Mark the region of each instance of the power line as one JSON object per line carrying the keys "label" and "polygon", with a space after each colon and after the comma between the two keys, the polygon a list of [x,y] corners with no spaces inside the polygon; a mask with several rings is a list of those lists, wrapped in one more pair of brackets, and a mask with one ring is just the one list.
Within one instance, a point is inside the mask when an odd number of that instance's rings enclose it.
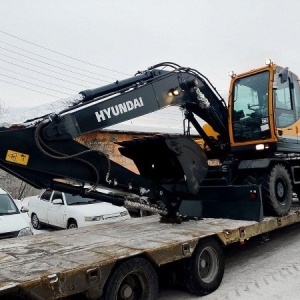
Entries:
{"label": "power line", "polygon": [[20,81],[25,83],[28,84],[38,87],[42,88],[56,92],[64,94],[69,96],[71,95],[57,90],[56,90],[42,86],[26,81],[10,76],[3,74],[0,73],[0,76],[3,76],[11,79]]}
{"label": "power line", "polygon": [[2,67],[1,65],[0,68],[1,69],[2,69],[6,71],[12,72],[18,75],[23,76],[26,78],[28,78],[41,82],[51,85],[62,88],[67,89],[74,92],[78,92],[79,91],[68,88],[64,86],[59,85],[51,83],[50,82],[41,80],[27,75],[23,74],[13,71],[10,70]]}
{"label": "power line", "polygon": [[82,84],[74,83],[74,82],[63,79],[47,74],[46,74],[42,72],[37,71],[23,66],[21,66],[17,64],[4,60],[0,58],[0,61],[2,61],[9,64],[16,66],[20,68],[24,68],[25,69],[42,75],[52,78],[69,83],[71,84],[78,85],[82,86],[86,88],[88,88],[90,87]]}
{"label": "power line", "polygon": [[42,94],[55,98],[59,98],[55,96],[47,93],[41,92],[37,90],[32,89],[27,87],[22,86],[15,83],[12,83],[8,81],[1,79],[0,80],[2,82],[3,82],[16,86],[21,87],[21,88],[36,92]]}
{"label": "power line", "polygon": [[94,72],[86,70],[60,62],[56,60],[51,59],[41,55],[35,53],[24,49],[13,45],[2,41],[0,39],[0,43],[4,44],[9,46],[20,50],[26,52],[44,59],[46,59],[53,62],[58,63],[62,65],[70,67],[74,69],[75,69],[92,74],[103,77],[109,78],[113,80],[117,80],[115,78],[101,74]]}
{"label": "power line", "polygon": [[74,60],[88,65],[100,68],[104,70],[110,71],[116,73],[124,75],[130,75],[128,74],[114,70],[98,65],[92,64],[88,62],[81,60],[65,54],[59,52],[48,48],[37,44],[24,39],[20,38],[16,36],[6,32],[2,30],[0,30],[0,32],[4,34],[9,36],[27,43],[43,49],[51,52]]}
{"label": "power line", "polygon": [[[64,87],[47,80],[42,80],[32,76],[27,75],[23,72],[16,72],[12,66],[32,72],[34,74],[38,74],[74,85],[79,85],[87,88],[91,87],[85,85],[86,83],[95,85],[99,85],[100,81],[109,83],[116,80],[115,78],[97,73],[92,71],[84,70],[86,67],[81,68],[53,59],[35,53],[36,49],[32,52],[20,47],[18,47],[4,41],[0,41],[1,46],[0,61],[5,62],[7,68],[0,66],[0,69],[13,73],[15,75],[6,74],[6,72],[2,72],[0,80],[2,82],[38,93],[57,98],[54,94],[44,92],[18,84],[4,79],[3,77],[29,85],[57,93],[64,94],[70,96],[70,95],[53,88],[49,87],[49,85],[54,87],[63,88],[67,90],[74,91],[73,89]],[[4,34],[13,38],[34,46],[51,52],[66,58],[82,63],[86,65],[121,74],[128,75],[124,73],[101,66],[90,63],[42,46],[4,31],[0,29],[0,33]],[[99,77],[113,79],[110,81],[98,78]],[[80,78],[70,75],[70,73],[77,74]],[[45,65],[52,67],[50,68],[45,68]],[[57,69],[64,71],[59,73]],[[6,55],[3,51],[9,52]],[[24,58],[23,60],[18,57],[19,56]],[[75,81],[80,81],[80,83],[76,83]],[[43,84],[37,84],[36,82],[39,82]],[[35,65],[32,61],[36,61]],[[69,80],[63,79],[67,77]],[[92,82],[96,80],[98,83]],[[93,80],[86,80],[89,78]]]}
{"label": "power line", "polygon": [[[0,55],[7,57],[11,59],[16,60],[23,63],[27,64],[31,66],[35,66],[34,67],[49,71],[50,72],[61,75],[62,76],[66,76],[73,79],[77,80],[81,80],[80,79],[72,76],[55,71],[51,70],[52,69],[43,68],[37,65],[21,60],[10,56],[2,53],[0,53]],[[86,80],[84,80],[85,82],[95,85],[97,85],[97,83]]]}
{"label": "power line", "polygon": [[0,49],[2,49],[11,53],[14,53],[21,56],[35,61],[38,62],[48,65],[55,68],[61,69],[61,70],[76,74],[82,76],[84,76],[91,79],[100,80],[106,82],[110,82],[108,81],[104,80],[93,77],[80,73],[68,70],[68,69],[63,68],[59,66],[56,66],[52,64],[45,62],[42,61],[31,57],[26,55],[24,55],[15,51],[11,50],[5,48],[0,46]]}

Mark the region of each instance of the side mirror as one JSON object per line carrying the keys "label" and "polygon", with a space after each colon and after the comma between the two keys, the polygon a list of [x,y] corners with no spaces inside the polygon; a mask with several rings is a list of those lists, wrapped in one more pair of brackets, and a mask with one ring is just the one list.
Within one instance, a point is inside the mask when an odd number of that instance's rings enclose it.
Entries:
{"label": "side mirror", "polygon": [[280,80],[281,78],[281,83],[285,83],[288,79],[289,73],[288,68],[285,68],[281,70],[279,74]]}
{"label": "side mirror", "polygon": [[28,213],[29,211],[28,207],[24,206],[22,206],[20,210],[22,213]]}
{"label": "side mirror", "polygon": [[52,204],[59,205],[63,205],[64,204],[62,199],[54,199],[52,202]]}

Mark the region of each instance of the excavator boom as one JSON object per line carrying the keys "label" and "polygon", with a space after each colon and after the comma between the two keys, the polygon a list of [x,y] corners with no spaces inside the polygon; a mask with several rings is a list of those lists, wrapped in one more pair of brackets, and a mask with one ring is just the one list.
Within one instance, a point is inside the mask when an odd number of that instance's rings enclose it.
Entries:
{"label": "excavator boom", "polygon": [[[153,112],[172,105],[178,106],[185,111],[185,115],[209,144],[211,150],[220,153],[224,152],[229,141],[227,125],[227,108],[224,101],[207,79],[195,70],[168,63],[164,63],[155,66],[130,78],[103,87],[80,92],[81,100],[74,105],[58,113],[31,121],[28,126],[4,128],[0,131],[1,146],[0,151],[0,167],[37,188],[50,188],[100,199],[119,205],[129,202],[138,205],[146,203],[146,209],[166,214],[176,214],[183,195],[194,195],[198,193],[200,185],[206,174],[207,168],[206,156],[201,147],[188,137],[156,136],[122,143],[120,150],[122,154],[134,160],[141,174],[136,174],[109,159],[108,155],[99,151],[91,150],[74,140],[78,136]],[[202,130],[194,115],[209,123],[222,137],[222,141],[212,143]],[[105,187],[110,191],[104,193]],[[171,68],[170,72],[165,70]]]}

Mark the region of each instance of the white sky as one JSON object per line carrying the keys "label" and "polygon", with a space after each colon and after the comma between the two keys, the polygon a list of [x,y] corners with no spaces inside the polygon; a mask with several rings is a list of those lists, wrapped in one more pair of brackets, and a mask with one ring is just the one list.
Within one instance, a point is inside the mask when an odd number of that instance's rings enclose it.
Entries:
{"label": "white sky", "polygon": [[[0,101],[10,107],[36,106],[51,102],[67,95],[74,95],[87,88],[95,88],[106,83],[99,80],[100,76],[86,72],[99,73],[104,80],[124,79],[159,62],[169,61],[196,69],[205,75],[222,94],[226,94],[229,84],[228,71],[233,70],[237,73],[263,66],[265,59],[271,57],[275,63],[289,67],[293,71],[300,74],[300,19],[299,15],[300,4],[299,0],[225,0],[154,0],[148,1],[128,0],[124,1],[78,0],[2,0],[0,5]],[[47,61],[44,57],[75,67],[74,72],[84,73],[77,68],[86,70],[85,75],[99,79],[93,79],[72,73],[68,73],[51,65],[59,66],[57,62]],[[25,42],[30,42],[103,68],[95,67],[57,54]],[[105,68],[131,75],[126,75],[109,71]],[[33,55],[23,50],[32,52],[43,57]],[[31,56],[36,60],[30,60],[25,56]],[[60,64],[60,68],[71,68]],[[34,92],[27,89],[34,89],[41,93]],[[47,66],[39,61],[48,62]],[[21,56],[11,51],[22,53]],[[28,69],[39,70],[34,72]]]}

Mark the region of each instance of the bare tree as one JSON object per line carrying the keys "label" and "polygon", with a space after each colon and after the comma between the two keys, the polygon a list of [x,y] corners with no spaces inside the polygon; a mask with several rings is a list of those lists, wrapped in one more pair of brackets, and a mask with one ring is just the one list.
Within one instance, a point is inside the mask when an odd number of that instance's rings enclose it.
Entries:
{"label": "bare tree", "polygon": [[[9,108],[6,106],[4,102],[0,100],[0,119],[3,115],[4,116],[9,112]],[[1,118],[0,121],[1,123]]]}
{"label": "bare tree", "polygon": [[[37,194],[37,190],[32,187],[23,181],[6,172],[2,170],[0,170],[0,187],[5,189],[6,190],[11,194],[13,198],[17,199],[21,199],[27,196],[29,196]],[[0,124],[1,122],[1,117],[2,117],[9,113],[9,109],[5,104],[4,102],[0,100]]]}

